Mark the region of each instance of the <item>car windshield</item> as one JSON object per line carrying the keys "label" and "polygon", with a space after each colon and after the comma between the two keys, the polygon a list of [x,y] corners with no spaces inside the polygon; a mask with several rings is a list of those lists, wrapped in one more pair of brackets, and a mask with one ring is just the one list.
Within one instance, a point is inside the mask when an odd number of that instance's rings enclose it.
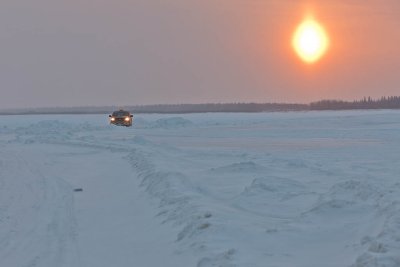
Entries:
{"label": "car windshield", "polygon": [[113,112],[112,116],[120,117],[125,116],[129,116],[129,112],[125,111],[117,111]]}

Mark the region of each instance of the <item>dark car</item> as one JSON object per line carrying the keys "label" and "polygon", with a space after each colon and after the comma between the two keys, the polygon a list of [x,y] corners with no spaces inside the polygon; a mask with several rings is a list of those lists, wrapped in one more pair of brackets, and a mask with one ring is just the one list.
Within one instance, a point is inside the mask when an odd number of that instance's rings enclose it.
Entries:
{"label": "dark car", "polygon": [[128,127],[132,126],[133,119],[133,115],[130,112],[122,110],[116,111],[115,111],[110,115],[109,116],[110,120],[110,124],[121,126],[125,126]]}

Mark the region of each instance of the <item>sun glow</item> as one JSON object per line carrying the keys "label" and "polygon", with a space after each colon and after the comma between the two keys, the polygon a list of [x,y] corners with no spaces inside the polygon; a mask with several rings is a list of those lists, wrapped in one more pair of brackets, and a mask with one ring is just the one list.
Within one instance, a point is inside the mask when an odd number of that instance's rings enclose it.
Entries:
{"label": "sun glow", "polygon": [[327,51],[329,47],[329,39],[327,34],[324,28],[318,22],[311,18],[308,18],[301,23],[297,28],[293,36],[292,43],[294,49],[300,58],[305,62],[309,64],[314,63],[320,59]]}

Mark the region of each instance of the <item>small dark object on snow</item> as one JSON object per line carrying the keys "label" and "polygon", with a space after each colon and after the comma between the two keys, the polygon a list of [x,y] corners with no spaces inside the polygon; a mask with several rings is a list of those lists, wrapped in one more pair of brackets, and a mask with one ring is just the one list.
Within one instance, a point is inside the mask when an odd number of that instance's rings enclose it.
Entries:
{"label": "small dark object on snow", "polygon": [[81,192],[84,190],[81,188],[78,188],[74,189],[74,192]]}

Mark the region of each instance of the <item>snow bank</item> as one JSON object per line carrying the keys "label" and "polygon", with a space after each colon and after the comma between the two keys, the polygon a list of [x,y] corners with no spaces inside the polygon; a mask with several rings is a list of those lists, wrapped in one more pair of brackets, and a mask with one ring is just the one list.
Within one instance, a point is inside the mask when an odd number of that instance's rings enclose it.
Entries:
{"label": "snow bank", "polygon": [[169,130],[182,128],[187,127],[193,125],[193,122],[187,119],[180,117],[167,117],[155,119],[146,119],[143,117],[134,117],[133,127],[137,129],[164,129]]}
{"label": "snow bank", "polygon": [[[159,206],[160,210],[159,214],[165,218],[164,222],[169,222],[181,226],[181,230],[177,236],[177,241],[196,235],[211,225],[207,222],[212,215],[205,210],[201,209],[193,203],[196,196],[192,194],[193,190],[188,182],[188,178],[182,173],[178,172],[168,172],[158,171],[154,165],[147,160],[145,155],[136,150],[127,157],[137,172],[141,182],[141,186],[152,196],[159,200]],[[189,191],[182,191],[183,188]]]}
{"label": "snow bank", "polygon": [[163,118],[159,119],[154,122],[151,123],[147,126],[150,128],[157,128],[170,129],[174,129],[188,126],[192,125],[192,122],[189,120],[185,119],[181,117],[172,117],[168,118]]}
{"label": "snow bank", "polygon": [[264,166],[257,164],[256,163],[252,161],[247,161],[249,162],[243,162],[235,163],[224,166],[219,167],[210,169],[210,172],[226,174],[226,173],[230,173],[245,172],[243,173],[250,172],[255,172],[266,171],[266,169]]}
{"label": "snow bank", "polygon": [[111,129],[111,126],[95,126],[87,122],[83,123],[68,123],[63,121],[57,120],[44,120],[29,125],[21,127],[17,127],[13,132],[16,136],[16,142],[35,143],[63,142],[68,140],[72,140],[74,136],[79,133],[86,133],[102,130]]}
{"label": "snow bank", "polygon": [[268,216],[283,218],[292,218],[298,216],[317,200],[318,194],[314,193],[308,189],[305,185],[290,179],[279,177],[265,177],[254,179],[250,186],[246,187],[244,190],[234,201],[235,205],[243,209]]}

